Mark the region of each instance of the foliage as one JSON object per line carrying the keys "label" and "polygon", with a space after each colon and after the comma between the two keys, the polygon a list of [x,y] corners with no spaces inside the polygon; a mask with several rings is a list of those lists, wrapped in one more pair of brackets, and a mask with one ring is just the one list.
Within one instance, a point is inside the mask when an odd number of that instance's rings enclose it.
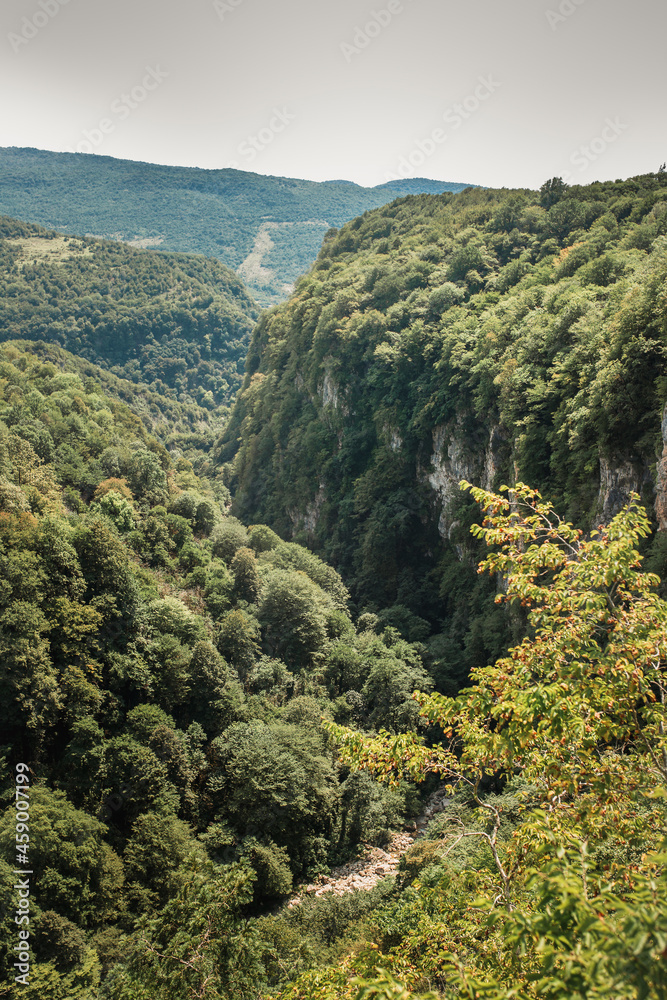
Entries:
{"label": "foliage", "polygon": [[[439,728],[442,738],[431,746],[419,735],[365,737],[326,722],[339,741],[343,760],[392,782],[406,773],[418,778],[436,770],[452,790],[464,791],[473,809],[467,822],[453,809],[442,825],[444,858],[466,840],[475,840],[488,861],[458,878],[472,881],[478,899],[469,899],[466,914],[450,910],[439,951],[440,977],[470,999],[550,996],[661,997],[666,989],[661,959],[667,939],[664,916],[667,893],[664,846],[667,761],[664,670],[667,659],[667,603],[656,594],[657,577],[642,570],[637,544],[651,526],[636,496],[610,523],[588,535],[558,517],[536,491],[518,483],[506,498],[465,484],[485,511],[483,525],[472,528],[492,549],[479,570],[497,573],[505,582],[498,601],[519,602],[528,608],[529,634],[493,665],[474,671],[472,686],[456,698],[415,694],[425,720]],[[491,779],[496,786],[521,778],[520,812],[509,832],[502,816],[507,806],[486,792]],[[465,929],[476,913],[478,930]],[[480,930],[488,940],[480,947]]]}
{"label": "foliage", "polygon": [[206,1000],[245,1000],[261,981],[262,943],[243,918],[241,908],[250,898],[249,888],[253,877],[249,869],[239,865],[222,869],[209,863],[202,865],[190,860],[187,865],[181,889],[155,917],[143,920],[130,942],[130,951],[125,963],[114,970],[101,996],[129,1000],[152,997],[161,1000],[181,1000],[185,997]]}
{"label": "foliage", "polygon": [[268,176],[236,169],[208,170],[157,165],[97,156],[93,157],[22,148],[0,149],[0,198],[4,211],[21,219],[84,236],[93,233],[167,251],[177,251],[217,258],[235,271],[252,252],[260,232],[269,237],[269,249],[258,271],[242,269],[256,298],[266,305],[285,299],[294,281],[311,266],[325,234],[363,212],[406,194],[425,191],[460,191],[465,184],[414,179],[400,180],[368,189],[346,181],[316,182]]}
{"label": "foliage", "polygon": [[[88,1000],[184,996],[316,998],[409,997],[663,997],[666,763],[664,682],[667,611],[656,571],[665,550],[636,494],[623,507],[624,486],[597,499],[600,469],[628,468],[627,490],[654,458],[663,396],[665,221],[662,175],[584,188],[547,184],[541,193],[484,191],[407,199],[329,234],[317,264],[287,305],[260,320],[248,360],[248,380],[214,457],[211,442],[224,411],[199,406],[161,379],[152,392],[45,343],[0,345],[0,720],[5,743],[0,760],[2,804],[13,802],[12,769],[19,759],[30,766],[32,861],[40,886],[30,924],[40,949],[27,995]],[[449,784],[447,805],[404,859],[396,878],[341,900],[331,893],[281,907],[295,881],[315,879],[370,844],[381,845],[420,807],[414,782],[425,778],[425,791]],[[76,240],[50,240],[17,223],[9,225],[5,263],[36,283],[71,264],[93,280]],[[0,960],[12,980],[14,811],[7,807],[0,823]],[[487,484],[529,474],[552,489],[564,518],[519,481],[508,494],[455,487],[462,474]],[[99,291],[119,305],[151,291],[149,254],[121,276],[123,298]],[[137,308],[137,329],[154,314],[147,303]],[[484,541],[489,545],[481,576],[473,571]],[[340,573],[297,542],[330,555]],[[70,301],[94,315],[80,288]],[[170,290],[157,295],[172,319]]]}
{"label": "foliage", "polygon": [[300,875],[324,866],[338,802],[337,781],[321,735],[317,730],[276,723],[268,724],[254,721],[250,723],[235,723],[211,744],[207,777],[207,795],[216,818],[226,820],[240,841],[259,838],[285,849],[293,874]]}
{"label": "foliage", "polygon": [[244,358],[257,308],[237,276],[217,262],[206,258],[134,249],[123,244],[65,236],[0,216],[0,319],[3,341],[23,338],[62,347],[127,379],[187,405],[198,405],[208,412],[231,401],[242,379]]}
{"label": "foliage", "polygon": [[[263,315],[253,333],[245,381],[218,447],[219,461],[233,464],[234,512],[243,520],[263,520],[283,537],[305,542],[339,570],[358,610],[392,615],[384,621],[431,648],[439,690],[455,693],[475,666],[498,658],[521,633],[521,620],[493,607],[493,587],[473,573],[481,551],[467,530],[477,511],[455,486],[462,476],[490,489],[515,478],[533,483],[552,496],[566,517],[585,529],[616,514],[628,489],[647,490],[661,445],[661,420],[665,399],[665,282],[667,278],[666,174],[652,174],[628,180],[570,187],[549,182],[541,192],[470,189],[458,194],[420,195],[368,212],[325,241],[314,267],[300,282],[288,303]],[[664,552],[655,548],[659,572],[665,572]]]}
{"label": "foliage", "polygon": [[[362,840],[387,838],[387,824],[400,825],[411,803],[407,792],[365,795],[357,780],[340,771],[318,721],[337,712],[326,679],[335,674],[335,700],[352,693],[361,698],[355,718],[371,720],[385,694],[380,678],[365,710],[360,688],[374,664],[395,663],[400,676],[383,711],[402,713],[416,685],[425,687],[420,650],[394,635],[358,634],[347,610],[347,592],[340,577],[314,554],[278,539],[265,525],[248,529],[227,512],[227,494],[220,481],[199,476],[177,448],[171,453],[127,404],[106,390],[119,382],[61,352],[13,343],[0,346],[0,651],[0,719],[8,768],[23,760],[30,766],[30,858],[38,888],[32,915],[38,947],[26,996],[58,998],[175,996],[203,989],[204,995],[248,997],[263,988],[269,957],[250,916],[284,899],[296,879],[311,878],[355,854]],[[15,812],[7,807],[0,818],[0,961],[9,980],[15,935],[12,910]],[[334,664],[340,642],[358,651],[363,670],[342,675]],[[209,919],[215,922],[215,938],[206,937]]]}

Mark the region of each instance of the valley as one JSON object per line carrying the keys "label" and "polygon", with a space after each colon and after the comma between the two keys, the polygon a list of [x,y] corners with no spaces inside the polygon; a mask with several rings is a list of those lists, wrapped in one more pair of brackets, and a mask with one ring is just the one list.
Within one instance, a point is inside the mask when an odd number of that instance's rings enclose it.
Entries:
{"label": "valley", "polygon": [[[383,190],[112,161],[74,158],[83,183],[76,197],[65,189],[67,154],[4,149],[0,162],[0,220],[0,931],[0,995],[16,1000],[568,1000],[661,1000],[666,935],[667,639],[667,173],[578,186],[553,178],[539,189]],[[30,857],[30,983],[15,983],[16,868]],[[17,841],[16,786],[16,773],[29,774],[29,841]],[[229,245],[213,241],[225,216]]]}

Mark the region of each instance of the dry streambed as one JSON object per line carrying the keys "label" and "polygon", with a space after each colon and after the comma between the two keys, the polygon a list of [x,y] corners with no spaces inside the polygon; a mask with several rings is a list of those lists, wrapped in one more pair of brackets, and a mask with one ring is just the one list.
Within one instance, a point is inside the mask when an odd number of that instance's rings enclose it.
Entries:
{"label": "dry streambed", "polygon": [[370,890],[383,879],[396,874],[401,858],[423,834],[431,819],[445,808],[448,802],[445,789],[441,788],[431,795],[424,811],[413,824],[401,832],[394,834],[386,848],[372,847],[361,857],[340,867],[334,868],[329,876],[320,876],[314,883],[299,887],[299,893],[289,900],[288,907],[296,906],[309,896],[321,897],[329,892],[338,897],[355,890]]}

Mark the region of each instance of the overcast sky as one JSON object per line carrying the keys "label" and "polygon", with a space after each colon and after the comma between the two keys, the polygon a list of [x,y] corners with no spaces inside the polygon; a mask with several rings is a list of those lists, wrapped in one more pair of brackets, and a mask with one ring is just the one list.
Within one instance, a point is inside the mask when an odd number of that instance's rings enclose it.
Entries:
{"label": "overcast sky", "polygon": [[536,187],[555,174],[582,183],[655,171],[667,157],[665,81],[666,3],[658,0],[256,0],[3,0],[0,12],[1,78],[3,87],[1,145],[87,152],[158,163],[207,167],[234,166],[263,173],[321,180],[343,178],[370,186],[403,174],[494,186]]}

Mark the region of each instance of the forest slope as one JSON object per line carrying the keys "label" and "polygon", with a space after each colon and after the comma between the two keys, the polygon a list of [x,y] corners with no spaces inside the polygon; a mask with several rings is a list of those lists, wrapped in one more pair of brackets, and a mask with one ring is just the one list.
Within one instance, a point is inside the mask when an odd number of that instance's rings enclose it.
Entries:
{"label": "forest slope", "polygon": [[230,403],[240,385],[250,334],[259,311],[239,278],[217,261],[198,256],[133,249],[123,244],[63,235],[0,216],[0,340],[27,339],[54,344],[172,400],[212,410]]}
{"label": "forest slope", "polygon": [[[0,345],[0,796],[0,993],[20,997],[23,986],[14,986],[16,827],[15,774],[29,786],[30,841],[26,849],[34,891],[30,909],[32,964],[28,997],[62,1000],[151,995],[150,970],[144,969],[146,921],[167,919],[196,883],[214,890],[216,907],[225,899],[225,930],[215,941],[229,959],[216,969],[239,997],[255,996],[265,984],[274,952],[247,917],[291,892],[294,880],[310,879],[353,854],[361,840],[383,844],[417,798],[407,784],[391,791],[338,767],[320,717],[395,731],[416,721],[415,688],[431,688],[419,650],[371,617],[355,623],[349,615],[347,590],[337,573],[304,548],[281,540],[266,526],[246,527],[228,513],[229,494],[222,480],[197,477],[187,458],[169,454],[125,403],[105,392],[103,372],[77,373],[77,361],[10,343]],[[196,920],[213,912],[202,898],[190,915]]]}
{"label": "forest slope", "polygon": [[[246,381],[220,449],[221,460],[234,459],[237,514],[266,522],[284,536],[306,540],[338,567],[362,607],[395,609],[386,613],[405,635],[422,639],[432,630],[447,676],[463,676],[470,666],[498,655],[506,638],[494,611],[491,592],[476,578],[474,549],[467,529],[476,512],[457,490],[461,477],[489,487],[522,479],[550,494],[563,512],[586,527],[597,517],[607,521],[634,488],[655,505],[667,369],[667,173],[570,189],[556,181],[537,192],[470,189],[458,195],[416,196],[365,214],[326,241],[316,263],[287,304],[263,315],[252,339]],[[664,519],[667,506],[659,490],[656,519]]]}

